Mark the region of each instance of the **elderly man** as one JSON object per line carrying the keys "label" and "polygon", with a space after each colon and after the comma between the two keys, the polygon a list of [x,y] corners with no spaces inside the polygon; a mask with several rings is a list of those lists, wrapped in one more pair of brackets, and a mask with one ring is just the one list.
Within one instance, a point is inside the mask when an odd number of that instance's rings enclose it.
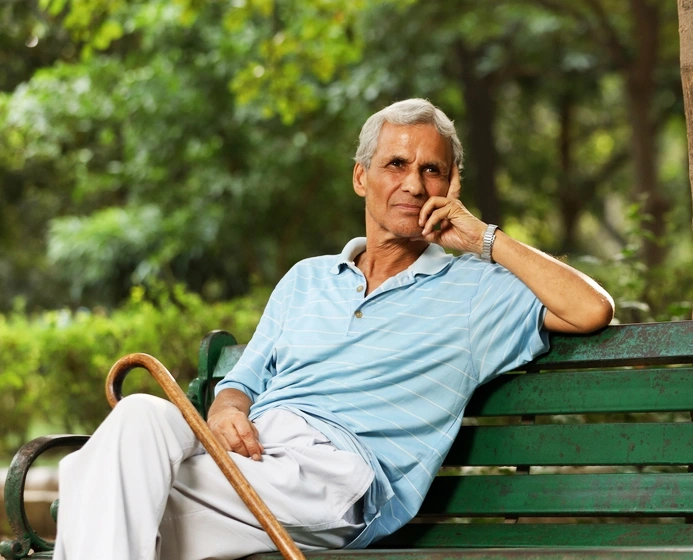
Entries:
{"label": "elderly man", "polygon": [[[311,258],[296,264],[276,286],[256,331],[237,366],[218,384],[208,423],[216,437],[302,549],[362,547],[400,528],[416,513],[458,430],[466,403],[477,386],[536,357],[547,349],[547,331],[588,332],[608,324],[614,311],[611,297],[594,282],[574,269],[509,237],[495,226],[473,217],[459,200],[462,149],[451,120],[426,100],[413,99],[393,104],[370,117],[361,131],[353,175],[354,192],[365,199],[365,237],[349,241],[340,255]],[[55,559],[82,560],[98,549],[102,557],[120,560],[230,559],[275,548],[210,458],[205,454],[175,407],[166,401],[142,395],[127,397],[114,410],[84,448],[61,462],[61,506]],[[445,248],[461,252],[460,258],[446,254]]]}

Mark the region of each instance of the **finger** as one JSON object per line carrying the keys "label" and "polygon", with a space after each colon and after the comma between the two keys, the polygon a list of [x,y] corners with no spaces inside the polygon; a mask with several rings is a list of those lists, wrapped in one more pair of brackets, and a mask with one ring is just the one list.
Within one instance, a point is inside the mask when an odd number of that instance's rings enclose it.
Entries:
{"label": "finger", "polygon": [[248,422],[246,425],[237,427],[237,433],[247,454],[246,456],[250,457],[254,460],[259,461],[263,453],[252,424]]}
{"label": "finger", "polygon": [[420,238],[428,243],[430,243],[441,244],[442,246],[441,239],[441,234],[442,232],[438,230],[433,230],[428,234]]}
{"label": "finger", "polygon": [[422,236],[426,237],[427,235],[431,233],[436,225],[440,223],[448,217],[450,213],[450,207],[451,206],[447,205],[432,212],[427,220],[424,225],[422,232]]}
{"label": "finger", "polygon": [[458,199],[460,195],[461,185],[459,169],[457,165],[453,165],[453,168],[451,172],[449,189],[446,198],[451,199]]}
{"label": "finger", "polygon": [[244,441],[236,431],[235,429],[229,429],[221,432],[231,449],[230,450],[236,453],[245,457],[250,457],[250,453],[246,447]]}
{"label": "finger", "polygon": [[214,437],[223,448],[227,451],[231,451],[230,445],[223,434],[223,430],[217,417],[213,416],[207,420],[207,424]]}
{"label": "finger", "polygon": [[211,429],[213,436],[222,447],[225,451],[231,451],[231,448],[225,437],[224,437],[222,433],[215,429]]}
{"label": "finger", "polygon": [[424,204],[421,209],[419,217],[419,226],[423,228],[430,215],[436,208],[440,208],[450,203],[449,199],[442,197],[430,197]]}

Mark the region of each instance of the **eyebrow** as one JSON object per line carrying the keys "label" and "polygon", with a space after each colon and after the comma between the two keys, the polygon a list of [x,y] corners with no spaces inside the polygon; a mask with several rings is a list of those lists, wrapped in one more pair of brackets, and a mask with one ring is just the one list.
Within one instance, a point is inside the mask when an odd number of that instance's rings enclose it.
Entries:
{"label": "eyebrow", "polygon": [[[382,157],[382,161],[389,162],[395,160],[399,160],[404,161],[410,163],[413,161],[406,156],[395,154],[390,154]],[[443,168],[447,167],[447,165],[444,161],[440,160],[429,160],[421,163],[421,167],[433,165]]]}
{"label": "eyebrow", "polygon": [[408,163],[412,162],[406,156],[402,155],[395,154],[392,154],[385,156],[381,159],[386,162],[390,162],[396,160],[400,160]]}
{"label": "eyebrow", "polygon": [[449,172],[449,171],[451,167],[449,165],[442,161],[430,161],[428,162],[424,162],[421,166],[421,167],[425,167],[432,166],[436,167],[442,172]]}
{"label": "eyebrow", "polygon": [[[441,160],[430,160],[420,164],[419,169],[424,168],[428,166],[433,166],[438,167],[441,172],[450,172],[451,166]],[[380,163],[386,164],[396,160],[402,161],[408,163],[412,163],[412,160],[407,157],[406,155],[396,154],[383,155]]]}

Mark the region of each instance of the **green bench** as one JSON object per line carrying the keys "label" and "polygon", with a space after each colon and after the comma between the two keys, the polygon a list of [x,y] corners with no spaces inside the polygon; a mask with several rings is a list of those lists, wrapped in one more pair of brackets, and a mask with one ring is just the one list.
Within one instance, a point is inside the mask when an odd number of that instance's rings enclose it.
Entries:
{"label": "green bench", "polygon": [[[693,558],[693,471],[693,425],[690,414],[693,409],[693,321],[612,326],[592,335],[552,335],[551,351],[515,373],[505,375],[478,389],[466,409],[464,426],[414,522],[369,549],[361,551],[329,551],[306,554],[312,559],[355,560],[369,556],[384,560],[455,559],[678,558]],[[34,558],[50,558],[50,543],[35,535],[24,519],[21,497],[26,470],[38,452],[67,440],[41,437],[20,450],[11,467],[6,488],[6,506],[17,540],[4,543],[0,551],[8,558],[22,558],[23,549],[34,548]],[[236,362],[243,349],[228,332],[211,332],[200,345],[199,377],[191,383],[187,395],[203,415],[213,399],[213,384]],[[82,442],[86,436],[70,436],[73,444]],[[260,555],[265,560],[281,557],[277,554]]]}

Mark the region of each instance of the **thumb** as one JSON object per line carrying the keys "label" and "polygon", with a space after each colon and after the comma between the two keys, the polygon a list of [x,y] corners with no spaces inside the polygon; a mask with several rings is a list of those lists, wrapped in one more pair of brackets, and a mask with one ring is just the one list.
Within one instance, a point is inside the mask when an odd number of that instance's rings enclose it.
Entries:
{"label": "thumb", "polygon": [[461,188],[460,175],[458,166],[454,165],[450,175],[450,182],[448,192],[446,198],[451,199],[459,199]]}

